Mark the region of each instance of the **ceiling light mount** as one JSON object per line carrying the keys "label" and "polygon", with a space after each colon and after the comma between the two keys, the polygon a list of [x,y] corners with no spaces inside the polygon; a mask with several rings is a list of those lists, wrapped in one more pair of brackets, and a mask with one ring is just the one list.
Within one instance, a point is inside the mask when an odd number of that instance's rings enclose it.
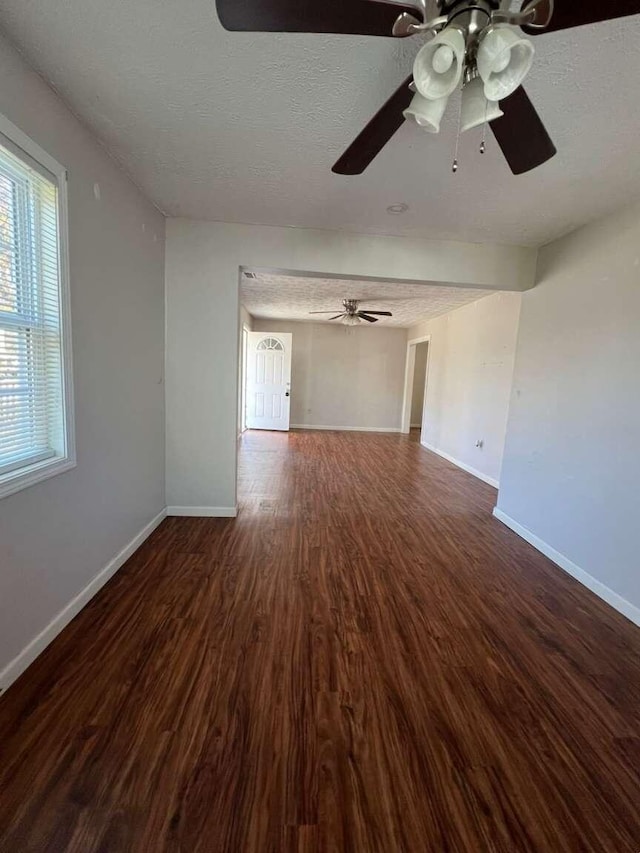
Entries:
{"label": "ceiling light mount", "polygon": [[409,207],[406,203],[402,202],[389,205],[386,209],[389,214],[396,215],[400,215],[408,211]]}

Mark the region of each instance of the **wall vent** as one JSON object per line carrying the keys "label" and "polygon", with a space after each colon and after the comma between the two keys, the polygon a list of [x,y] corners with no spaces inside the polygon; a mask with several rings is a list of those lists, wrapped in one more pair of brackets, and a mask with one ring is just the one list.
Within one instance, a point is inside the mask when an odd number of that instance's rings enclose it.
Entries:
{"label": "wall vent", "polygon": [[245,271],[244,274],[245,278],[250,279],[256,279],[257,277],[255,273]]}

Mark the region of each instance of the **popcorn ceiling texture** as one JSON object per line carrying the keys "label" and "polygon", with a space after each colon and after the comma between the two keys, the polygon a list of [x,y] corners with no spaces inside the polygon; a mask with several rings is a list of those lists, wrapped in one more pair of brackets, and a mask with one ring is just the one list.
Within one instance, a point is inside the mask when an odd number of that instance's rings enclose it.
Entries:
{"label": "popcorn ceiling texture", "polygon": [[[0,0],[0,25],[36,67],[52,83],[146,193],[168,215],[226,221],[295,226],[483,242],[538,245],[640,196],[640,170],[635,168],[640,122],[633,82],[640,79],[640,16],[535,38],[536,60],[526,85],[560,152],[555,159],[527,176],[512,176],[490,134],[487,154],[479,155],[480,130],[462,136],[459,173],[451,174],[457,118],[456,99],[451,102],[440,137],[430,135],[407,123],[362,177],[333,176],[329,167],[408,73],[422,41],[342,36],[225,33],[217,20],[214,0],[160,3],[155,0]],[[387,214],[386,207],[403,201],[411,209],[401,217]]]}
{"label": "popcorn ceiling texture", "polygon": [[342,309],[342,299],[362,299],[362,307],[374,310],[390,310],[393,314],[393,318],[383,317],[375,326],[410,327],[422,321],[431,319],[492,294],[492,291],[479,289],[391,282],[377,282],[290,276],[258,272],[255,279],[241,278],[241,302],[255,318],[299,320],[314,322],[328,322],[331,315],[309,315],[311,311],[335,310],[334,315]]}

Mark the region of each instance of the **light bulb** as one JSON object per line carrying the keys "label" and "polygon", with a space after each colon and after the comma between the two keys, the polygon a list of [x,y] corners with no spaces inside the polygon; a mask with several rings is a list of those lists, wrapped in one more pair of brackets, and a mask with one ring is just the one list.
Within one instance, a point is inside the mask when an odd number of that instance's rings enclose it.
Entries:
{"label": "light bulb", "polygon": [[454,61],[454,54],[452,49],[447,45],[443,45],[438,48],[433,57],[433,69],[439,74],[443,74],[449,71]]}
{"label": "light bulb", "polygon": [[500,73],[504,71],[509,65],[511,61],[511,49],[507,49],[495,58],[493,65],[493,73]]}

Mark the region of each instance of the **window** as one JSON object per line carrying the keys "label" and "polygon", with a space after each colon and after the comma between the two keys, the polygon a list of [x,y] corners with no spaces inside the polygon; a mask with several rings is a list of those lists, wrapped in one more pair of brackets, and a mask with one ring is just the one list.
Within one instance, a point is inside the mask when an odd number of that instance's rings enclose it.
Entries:
{"label": "window", "polygon": [[272,337],[261,340],[257,347],[258,351],[270,350],[283,351],[284,349],[282,343],[278,340]]}
{"label": "window", "polygon": [[64,170],[6,119],[0,117],[0,497],[4,496],[69,468],[76,463],[73,443],[71,373],[66,252],[66,176]]}

